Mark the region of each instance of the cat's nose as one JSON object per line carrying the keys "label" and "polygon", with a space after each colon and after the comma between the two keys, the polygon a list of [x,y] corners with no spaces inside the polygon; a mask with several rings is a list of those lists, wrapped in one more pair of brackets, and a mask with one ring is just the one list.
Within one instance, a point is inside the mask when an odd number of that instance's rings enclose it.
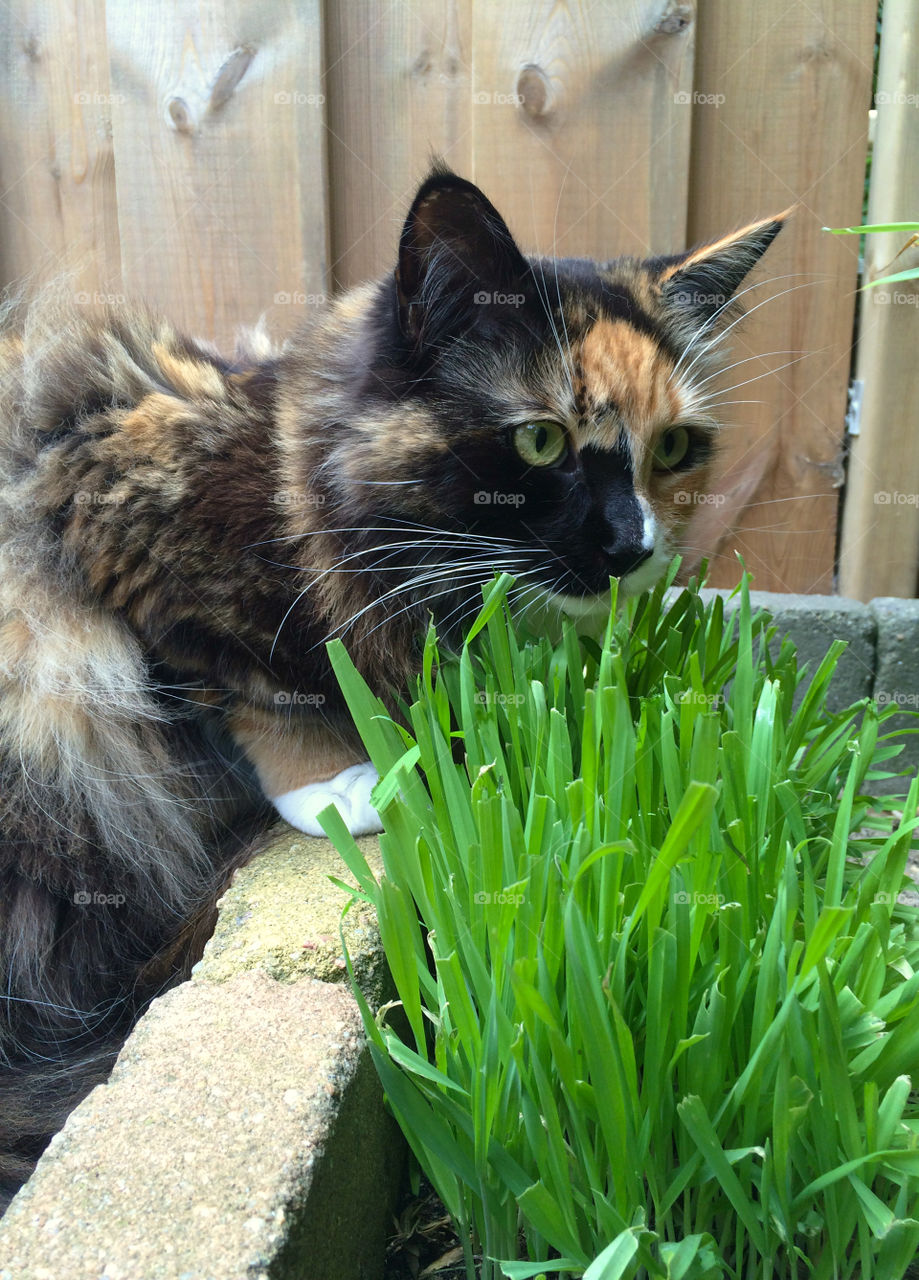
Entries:
{"label": "cat's nose", "polygon": [[652,550],[648,549],[628,538],[614,539],[601,547],[607,561],[608,571],[614,577],[621,578],[634,571],[652,555]]}

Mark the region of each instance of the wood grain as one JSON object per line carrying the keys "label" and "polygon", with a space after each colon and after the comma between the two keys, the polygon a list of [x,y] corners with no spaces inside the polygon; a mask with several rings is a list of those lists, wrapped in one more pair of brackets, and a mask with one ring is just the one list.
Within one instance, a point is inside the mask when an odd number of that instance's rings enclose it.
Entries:
{"label": "wood grain", "polygon": [[[733,335],[731,359],[746,360],[727,375],[724,387],[747,383],[722,398],[758,402],[726,405],[723,415],[729,423],[721,473],[708,508],[701,508],[690,537],[700,553],[711,553],[720,536],[720,554],[712,560],[712,584],[735,583],[739,574],[734,552],[742,553],[757,588],[776,591],[827,592],[832,586],[857,265],[857,243],[828,235],[820,228],[859,221],[866,153],[875,12],[873,3],[825,0],[798,6],[771,0],[752,5],[710,0],[700,10],[696,75],[689,231],[691,240],[704,240],[795,203],[798,210],[761,266],[757,279],[768,282],[745,298],[750,308],[775,295]],[[704,95],[724,95],[715,106]]]}
{"label": "wood grain", "polygon": [[432,153],[438,153],[467,177],[472,168],[472,89],[471,0],[408,0],[383,6],[373,0],[351,0],[346,4],[329,3],[325,9],[327,58],[328,138],[333,277],[341,287],[377,276],[393,267],[399,232],[413,191],[427,169]]}
{"label": "wood grain", "polygon": [[120,290],[120,260],[111,129],[113,102],[109,83],[104,0],[72,0],[67,4],[17,3],[0,7],[0,273],[5,285],[27,278],[34,284],[68,272],[70,286],[81,299]]}
{"label": "wood grain", "polygon": [[475,180],[488,189],[527,248],[559,256],[584,255],[600,258],[671,251],[685,245],[689,167],[694,26],[691,5],[639,0],[618,4],[557,3],[553,0],[506,0],[500,5],[480,3],[474,7],[473,155]]}
{"label": "wood grain", "polygon": [[197,333],[228,345],[239,322],[253,323],[265,311],[272,332],[283,332],[326,295],[327,251],[319,0],[275,0],[257,6],[234,0],[211,6],[179,0],[169,4],[133,5],[109,3],[107,16],[112,85],[121,105],[113,117],[124,283],[129,293],[142,295]]}
{"label": "wood grain", "polygon": [[[919,360],[919,280],[868,289],[861,296],[856,375],[864,384],[860,431],[851,441],[840,558],[840,590],[857,598],[916,595],[919,566]],[[919,216],[919,65],[919,0],[886,0],[878,77],[877,116],[869,198],[868,223],[916,220]],[[912,249],[897,257],[909,236],[895,232],[866,237],[865,281],[919,266],[919,251]]]}

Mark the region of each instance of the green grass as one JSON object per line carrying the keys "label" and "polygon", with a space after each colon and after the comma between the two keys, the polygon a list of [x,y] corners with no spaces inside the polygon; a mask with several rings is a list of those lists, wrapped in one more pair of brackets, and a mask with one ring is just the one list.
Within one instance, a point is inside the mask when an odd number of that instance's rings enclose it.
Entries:
{"label": "green grass", "polygon": [[[898,222],[883,224],[866,224],[855,227],[837,228],[822,228],[834,235],[860,235],[895,232],[901,234],[909,234],[909,238],[898,252],[897,257],[907,248],[915,244],[919,235],[919,222]],[[919,266],[879,277],[863,284],[866,289],[884,285],[915,280],[919,279]]]}
{"label": "green grass", "polygon": [[431,630],[417,698],[400,727],[365,686],[340,643],[330,646],[336,672],[380,778],[384,875],[377,881],[333,810],[324,819],[363,896],[374,902],[399,1001],[374,1015],[361,1000],[372,1053],[391,1107],[417,1157],[458,1225],[470,1277],[479,1251],[483,1277],[572,1272],[593,1280],[633,1277],[709,1278],[901,1277],[919,1247],[919,1115],[909,1076],[919,1062],[919,941],[913,908],[899,901],[919,790],[913,782],[900,821],[861,794],[864,781],[896,752],[872,703],[830,715],[823,702],[842,644],[833,645],[796,710],[792,699],[801,676],[790,641],[771,659],[765,645],[767,617],[752,616],[746,582],[741,587],[736,627],[691,587],[666,604],[663,587],[614,613],[602,645],[566,629],[561,644],[527,636],[508,617],[505,580],[494,583],[460,656],[441,656]]}

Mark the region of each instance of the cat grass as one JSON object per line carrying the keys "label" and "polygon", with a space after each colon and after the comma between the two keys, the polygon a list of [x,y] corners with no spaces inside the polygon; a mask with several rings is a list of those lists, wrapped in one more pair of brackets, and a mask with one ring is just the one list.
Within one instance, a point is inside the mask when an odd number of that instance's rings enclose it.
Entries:
{"label": "cat grass", "polygon": [[919,1061],[919,930],[904,891],[919,785],[897,802],[866,798],[863,785],[889,767],[898,749],[875,705],[864,701],[831,716],[823,700],[842,646],[835,643],[800,697],[802,674],[790,641],[770,655],[768,616],[752,613],[745,580],[734,620],[726,619],[721,598],[704,603],[695,587],[665,596],[672,574],[652,593],[614,609],[601,644],[566,626],[560,643],[529,634],[509,616],[506,578],[495,581],[459,655],[442,654],[431,629],[416,700],[397,724],[360,678],[340,642],[330,646],[334,667],[380,779],[382,876],[376,877],[332,809],[323,821],[359,885],[353,897],[374,903],[398,999],[374,1015],[355,987],[386,1098],[419,1162],[455,1220],[470,1276],[669,1277],[674,1280],[858,1277],[897,1280],[919,1250],[919,1109],[910,1076]]}

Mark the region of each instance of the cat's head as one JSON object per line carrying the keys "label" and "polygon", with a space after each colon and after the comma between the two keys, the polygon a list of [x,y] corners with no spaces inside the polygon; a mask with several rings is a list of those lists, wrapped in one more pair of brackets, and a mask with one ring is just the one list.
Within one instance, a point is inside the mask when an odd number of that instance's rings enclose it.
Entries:
{"label": "cat's head", "polygon": [[577,612],[608,592],[610,575],[620,578],[622,594],[633,594],[653,585],[674,555],[696,497],[706,484],[718,429],[708,405],[718,335],[731,316],[737,288],[780,230],[783,215],[757,222],[708,245],[672,257],[606,262],[524,257],[499,213],[476,186],[439,167],[420,186],[403,227],[393,287],[383,289],[375,305],[373,355],[357,381],[356,436],[342,441],[330,466],[337,509],[352,530],[366,528],[373,545],[404,544],[381,557],[383,571],[418,572],[418,587],[449,600],[500,568],[515,574],[521,587],[549,594],[569,612]]}

